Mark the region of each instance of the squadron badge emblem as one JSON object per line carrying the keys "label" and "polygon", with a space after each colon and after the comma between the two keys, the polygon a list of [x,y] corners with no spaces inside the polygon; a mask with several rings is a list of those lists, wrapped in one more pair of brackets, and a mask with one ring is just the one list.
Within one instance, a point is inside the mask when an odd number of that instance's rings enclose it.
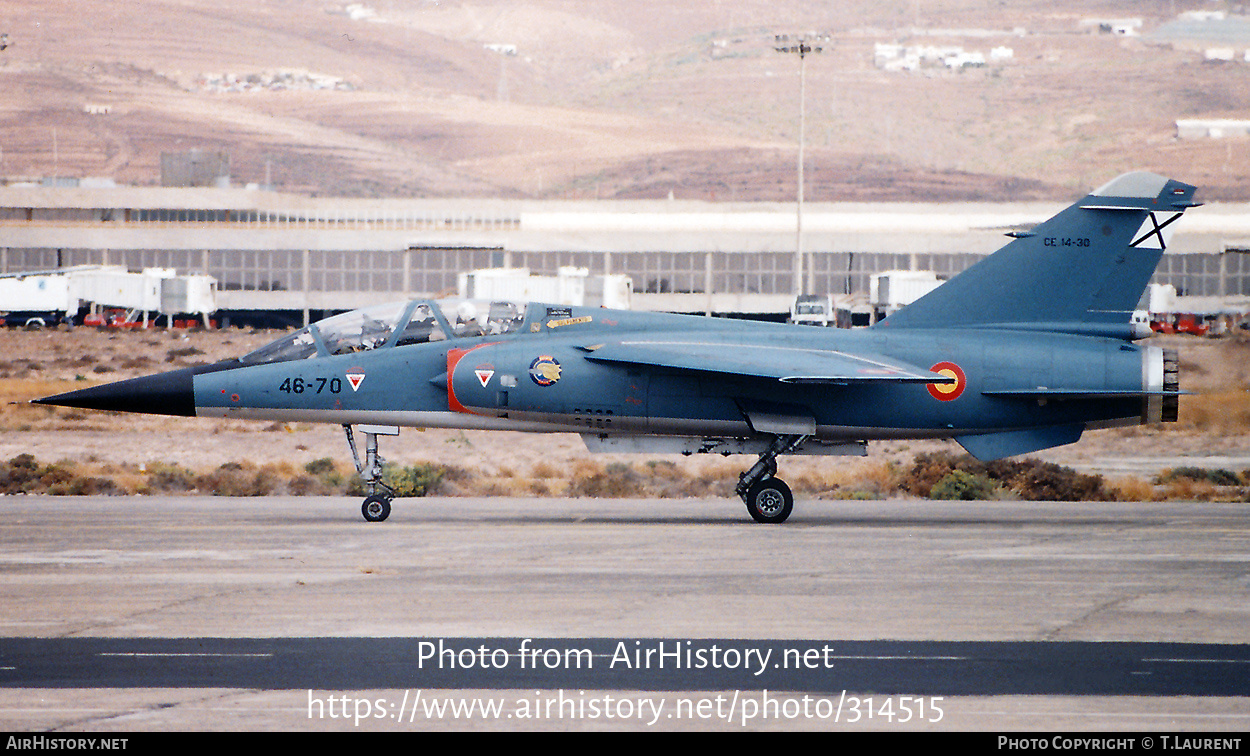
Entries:
{"label": "squadron badge emblem", "polygon": [[540,355],[531,364],[529,371],[530,376],[534,383],[540,386],[549,386],[557,382],[561,376],[561,367],[557,360],[549,355]]}

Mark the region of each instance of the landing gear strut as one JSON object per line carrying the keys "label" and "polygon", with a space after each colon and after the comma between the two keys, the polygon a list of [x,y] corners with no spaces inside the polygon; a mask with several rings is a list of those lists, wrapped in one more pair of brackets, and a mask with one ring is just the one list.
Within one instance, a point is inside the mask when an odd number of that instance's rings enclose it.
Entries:
{"label": "landing gear strut", "polygon": [[793,496],[788,486],[779,478],[775,477],[777,470],[776,458],[797,448],[809,436],[800,434],[776,436],[771,445],[748,471],[741,474],[736,493],[743,499],[748,512],[755,521],[762,523],[782,523],[789,517],[793,506]]}
{"label": "landing gear strut", "polygon": [[[361,510],[366,521],[379,522],[386,520],[391,511],[391,502],[395,495],[395,491],[381,480],[384,460],[379,456],[377,435],[398,435],[398,428],[391,426],[360,426],[361,431],[365,434],[366,455],[364,464],[361,464],[351,425],[343,426],[358,474],[364,479],[368,495],[363,502]],[[385,493],[378,493],[378,487],[385,489]]]}

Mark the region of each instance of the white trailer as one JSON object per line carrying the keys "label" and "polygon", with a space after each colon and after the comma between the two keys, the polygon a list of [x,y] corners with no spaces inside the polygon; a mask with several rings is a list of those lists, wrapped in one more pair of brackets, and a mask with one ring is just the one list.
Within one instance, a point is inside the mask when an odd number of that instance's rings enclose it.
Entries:
{"label": "white trailer", "polygon": [[152,312],[160,312],[162,281],[164,277],[174,277],[173,269],[146,269],[140,274],[131,273],[124,268],[116,268],[82,271],[69,275],[70,287],[80,301],[86,302],[98,307],[116,307],[143,313]]}
{"label": "white trailer", "polygon": [[207,324],[209,314],[216,310],[216,279],[205,275],[179,276],[173,268],[148,268],[136,274],[121,266],[76,266],[62,269],[0,276],[0,312],[29,314],[28,322],[46,323],[47,318],[68,319],[76,315],[82,306],[89,305],[97,314],[101,308],[115,308],[127,311],[127,320],[148,324],[150,318],[160,314],[199,313]]}
{"label": "white trailer", "polygon": [[18,316],[15,324],[10,317],[11,324],[30,325],[46,325],[49,318],[63,318],[68,313],[77,313],[80,301],[70,293],[69,277],[62,275],[51,275],[44,273],[35,273],[30,275],[14,274],[0,276],[0,311]]}
{"label": "white trailer", "polygon": [[[458,278],[458,294],[465,298],[523,302],[534,301],[575,306],[582,306],[586,304],[607,304],[603,302],[588,301],[587,290],[588,269],[583,267],[566,266],[559,268],[556,276],[543,276],[531,275],[529,268],[510,268],[482,269],[460,274]],[[614,291],[608,293],[606,284],[599,289],[605,292],[599,296],[605,299],[610,295],[618,304],[622,298],[620,291],[621,281],[613,280]],[[627,306],[629,298],[627,293],[624,298]]]}
{"label": "white trailer", "polygon": [[876,319],[883,318],[911,303],[935,289],[942,283],[932,271],[915,271],[893,270],[870,276],[870,302],[876,314]]}
{"label": "white trailer", "polygon": [[629,275],[621,274],[594,275],[586,278],[584,304],[588,306],[597,306],[610,309],[629,310],[632,306],[632,279]]}

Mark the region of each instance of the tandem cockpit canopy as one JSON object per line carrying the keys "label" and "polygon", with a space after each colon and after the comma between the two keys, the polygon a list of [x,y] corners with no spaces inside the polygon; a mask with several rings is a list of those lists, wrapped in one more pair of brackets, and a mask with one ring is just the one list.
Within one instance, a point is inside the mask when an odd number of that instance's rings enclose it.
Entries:
{"label": "tandem cockpit canopy", "polygon": [[262,364],[345,354],[459,338],[501,335],[518,331],[525,318],[526,305],[515,301],[461,300],[418,300],[383,304],[339,314],[316,322],[250,353],[239,360],[245,364]]}

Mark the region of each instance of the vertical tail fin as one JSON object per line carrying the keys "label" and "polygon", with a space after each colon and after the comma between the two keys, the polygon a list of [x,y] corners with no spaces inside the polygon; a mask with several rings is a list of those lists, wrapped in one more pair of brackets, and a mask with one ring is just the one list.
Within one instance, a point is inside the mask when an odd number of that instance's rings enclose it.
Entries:
{"label": "vertical tail fin", "polygon": [[1118,177],[926,295],[880,322],[879,328],[922,328],[997,327],[1096,334],[1128,338],[1132,335],[1131,316],[1166,247],[1173,224],[1186,209],[1200,204],[1193,202],[1194,187],[1150,173],[1136,172]]}

